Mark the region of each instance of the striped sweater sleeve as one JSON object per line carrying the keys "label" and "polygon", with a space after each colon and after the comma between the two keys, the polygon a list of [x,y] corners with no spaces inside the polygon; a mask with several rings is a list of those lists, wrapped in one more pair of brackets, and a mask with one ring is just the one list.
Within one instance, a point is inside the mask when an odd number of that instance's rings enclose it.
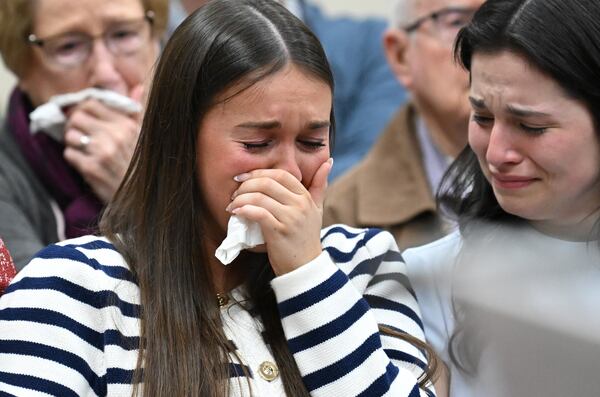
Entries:
{"label": "striped sweater sleeve", "polygon": [[86,237],[50,246],[43,250],[19,273],[0,300],[0,395],[31,396],[45,395],[62,396],[98,396],[130,394],[132,370],[137,358],[139,304],[129,298],[136,296],[136,288],[122,259],[108,242],[91,237]]}
{"label": "striped sweater sleeve", "polygon": [[373,229],[353,229],[343,226],[335,226],[325,230],[322,238],[324,250],[319,257],[305,265],[272,281],[286,338],[311,396],[319,397],[340,396],[381,396],[408,397],[433,396],[433,390],[420,390],[417,378],[422,375],[426,360],[423,354],[411,344],[380,332],[380,325],[424,339],[423,328],[415,297],[406,276],[406,269],[393,237],[388,233]]}

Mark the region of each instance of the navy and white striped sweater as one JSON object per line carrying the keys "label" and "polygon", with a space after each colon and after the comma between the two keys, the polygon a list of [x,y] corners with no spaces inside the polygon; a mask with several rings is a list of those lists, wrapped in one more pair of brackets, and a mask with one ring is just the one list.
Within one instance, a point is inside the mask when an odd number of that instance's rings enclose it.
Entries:
{"label": "navy and white striped sweater", "polygon": [[[406,277],[406,269],[392,236],[388,233],[373,229],[355,229],[338,225],[322,230],[323,253],[311,262],[272,281],[286,338],[311,396],[335,397],[366,396],[425,396],[416,383],[425,359],[419,350],[404,341],[378,333],[378,325],[386,325],[424,340],[423,329],[417,304]],[[130,378],[137,360],[139,336],[139,291],[123,258],[106,239],[87,236],[47,247],[18,275],[0,300],[0,395],[32,396],[37,395],[78,396],[131,396]],[[237,345],[266,346],[259,336],[250,341],[247,333],[239,333],[225,320],[229,335]],[[251,373],[256,368],[249,368],[254,395],[275,396],[259,383],[265,381]],[[246,395],[241,387],[231,387],[231,396]]]}

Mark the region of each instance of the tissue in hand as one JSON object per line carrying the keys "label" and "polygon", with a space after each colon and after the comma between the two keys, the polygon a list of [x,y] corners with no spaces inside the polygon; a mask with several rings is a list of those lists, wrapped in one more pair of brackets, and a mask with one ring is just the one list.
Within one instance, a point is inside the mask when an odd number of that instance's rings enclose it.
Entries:
{"label": "tissue in hand", "polygon": [[229,264],[239,255],[240,251],[247,248],[251,248],[264,243],[264,239],[260,227],[258,223],[248,221],[235,215],[232,215],[228,223],[228,229],[226,237],[216,251],[215,254],[219,261],[225,265]]}
{"label": "tissue in hand", "polygon": [[63,108],[74,105],[88,99],[95,99],[115,109],[123,111],[129,114],[133,114],[141,112],[142,108],[141,104],[128,97],[109,90],[94,88],[88,88],[78,92],[54,96],[46,103],[36,108],[30,115],[30,127],[32,135],[42,130],[58,142],[63,142],[64,128],[67,119],[63,112]]}

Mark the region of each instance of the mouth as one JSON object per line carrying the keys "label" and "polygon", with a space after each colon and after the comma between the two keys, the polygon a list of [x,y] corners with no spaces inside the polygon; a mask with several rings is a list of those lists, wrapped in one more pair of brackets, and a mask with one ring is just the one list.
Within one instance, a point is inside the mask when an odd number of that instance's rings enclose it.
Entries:
{"label": "mouth", "polygon": [[493,173],[491,175],[492,183],[495,187],[503,189],[521,189],[529,186],[538,180],[538,178],[528,177],[526,176],[508,175]]}

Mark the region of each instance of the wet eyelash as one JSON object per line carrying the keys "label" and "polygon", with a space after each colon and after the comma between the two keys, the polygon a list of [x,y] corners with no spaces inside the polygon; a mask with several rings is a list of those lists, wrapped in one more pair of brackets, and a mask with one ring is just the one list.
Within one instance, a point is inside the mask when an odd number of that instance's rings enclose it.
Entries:
{"label": "wet eyelash", "polygon": [[533,127],[522,124],[521,123],[521,128],[529,134],[536,135],[540,135],[547,131],[547,127]]}
{"label": "wet eyelash", "polygon": [[269,144],[269,142],[255,142],[257,143],[249,142],[241,142],[245,149],[250,150],[256,150],[266,148]]}
{"label": "wet eyelash", "polygon": [[475,114],[472,115],[472,120],[479,124],[486,124],[492,122],[494,119],[491,117],[487,117]]}
{"label": "wet eyelash", "polygon": [[302,144],[312,148],[318,148],[326,146],[324,142],[322,141],[300,141]]}

